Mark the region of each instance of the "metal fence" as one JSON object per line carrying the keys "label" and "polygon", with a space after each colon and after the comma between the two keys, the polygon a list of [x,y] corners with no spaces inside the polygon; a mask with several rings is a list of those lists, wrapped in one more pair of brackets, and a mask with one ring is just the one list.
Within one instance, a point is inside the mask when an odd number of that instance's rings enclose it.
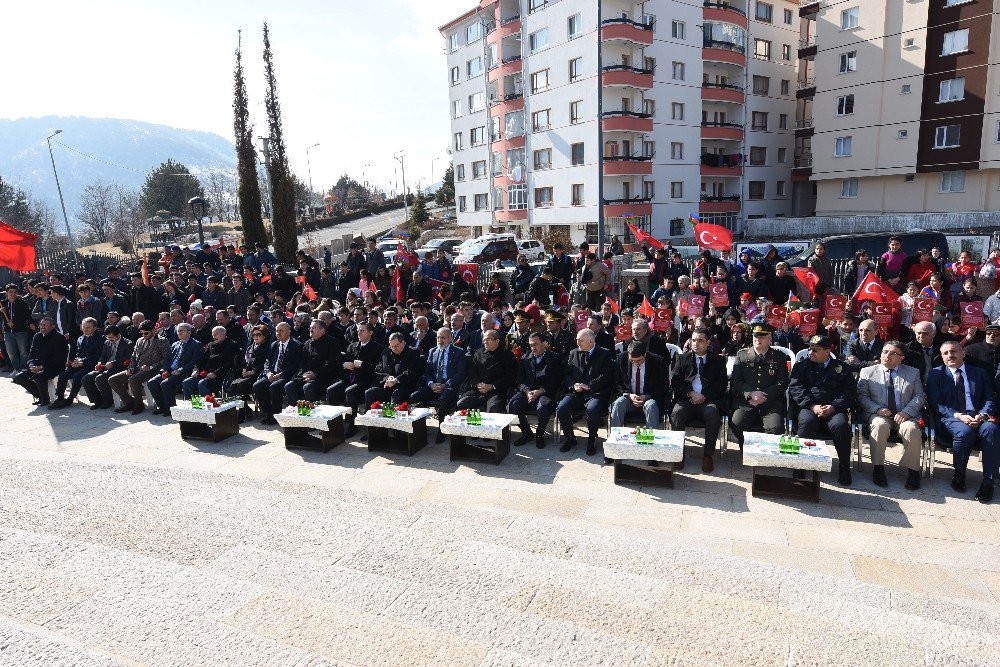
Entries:
{"label": "metal fence", "polygon": [[85,255],[68,252],[36,252],[36,264],[37,270],[33,272],[18,272],[5,267],[0,267],[0,283],[5,284],[17,281],[24,276],[43,276],[49,274],[71,275],[77,272],[82,272],[91,277],[105,275],[109,266],[116,265],[130,267],[134,267],[138,261],[135,257],[109,253],[96,253]]}

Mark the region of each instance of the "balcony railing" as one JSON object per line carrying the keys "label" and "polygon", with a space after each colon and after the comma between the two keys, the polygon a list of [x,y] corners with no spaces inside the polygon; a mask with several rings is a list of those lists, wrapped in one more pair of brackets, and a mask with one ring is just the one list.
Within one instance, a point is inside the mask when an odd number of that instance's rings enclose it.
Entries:
{"label": "balcony railing", "polygon": [[501,20],[499,24],[502,27],[510,24],[521,19],[520,15],[518,14]]}
{"label": "balcony railing", "polygon": [[516,55],[506,57],[501,60],[502,64],[507,64],[513,62],[518,61],[522,59],[522,54],[514,54]]}
{"label": "balcony railing", "polygon": [[810,36],[799,40],[799,49],[805,49],[817,45],[817,39],[815,35]]}
{"label": "balcony railing", "polygon": [[701,127],[718,127],[739,128],[743,128],[742,124],[734,122],[722,121],[705,121],[701,122]]}
{"label": "balcony railing", "polygon": [[710,195],[702,194],[700,198],[701,202],[736,202],[740,201],[740,195]]}
{"label": "balcony railing", "polygon": [[602,67],[602,71],[627,71],[639,74],[647,75],[654,74],[656,68],[648,68],[650,69],[636,67],[622,64],[616,64]]}
{"label": "balcony railing", "polygon": [[814,78],[809,78],[797,81],[797,90],[804,90],[810,88],[814,88],[816,84]]}
{"label": "balcony railing", "polygon": [[795,156],[793,164],[795,168],[808,168],[812,166],[812,157],[811,153],[805,153]]}
{"label": "balcony railing", "polygon": [[705,8],[710,8],[727,10],[735,12],[743,16],[747,16],[746,12],[739,8],[725,2],[712,2],[706,0],[703,4]]}
{"label": "balcony railing", "polygon": [[614,156],[609,156],[603,157],[604,161],[615,162],[619,161],[624,162],[628,161],[635,162],[644,162],[653,160],[653,155],[648,156],[642,155],[616,155]]}
{"label": "balcony railing", "polygon": [[[730,155],[721,155],[709,153],[701,155],[700,160],[701,164],[705,166],[723,168],[738,168],[742,166],[741,156],[738,154],[734,155],[736,159],[729,159]],[[722,164],[720,158],[724,158],[727,162],[739,160],[739,163],[733,164],[726,163]]]}
{"label": "balcony railing", "polygon": [[714,48],[728,50],[742,54],[746,54],[746,49],[740,45],[732,42],[720,40],[716,40],[705,38],[702,45],[706,48]]}
{"label": "balcony railing", "polygon": [[735,84],[727,83],[715,83],[706,81],[702,83],[702,88],[728,89],[729,90],[739,91],[741,92],[744,90],[743,87]]}
{"label": "balcony railing", "polygon": [[808,7],[814,5],[820,5],[822,0],[800,0],[800,7]]}
{"label": "balcony railing", "polygon": [[602,117],[627,117],[645,119],[652,118],[654,114],[625,110],[616,110],[614,111],[606,111],[602,112]]}
{"label": "balcony railing", "polygon": [[812,117],[807,118],[799,119],[795,120],[795,129],[803,129],[812,128],[814,121]]}
{"label": "balcony railing", "polygon": [[653,197],[638,196],[632,198],[604,199],[602,203],[611,205],[618,204],[626,204],[647,203],[652,202]]}
{"label": "balcony railing", "polygon": [[655,20],[648,23],[639,22],[623,17],[613,18],[602,21],[602,25],[629,25],[639,29],[652,31]]}

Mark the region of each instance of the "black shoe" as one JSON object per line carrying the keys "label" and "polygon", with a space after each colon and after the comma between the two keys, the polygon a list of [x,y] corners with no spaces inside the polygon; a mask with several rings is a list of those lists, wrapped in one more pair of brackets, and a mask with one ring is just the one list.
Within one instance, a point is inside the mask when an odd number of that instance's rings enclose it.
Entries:
{"label": "black shoe", "polygon": [[975,496],[975,499],[984,504],[988,503],[992,500],[994,491],[993,479],[984,479],[980,487]]}
{"label": "black shoe", "polygon": [[960,493],[964,493],[966,490],[966,482],[964,474],[955,473],[951,481],[951,488]]}
{"label": "black shoe", "polygon": [[592,456],[596,454],[595,439],[592,438],[588,439],[586,453],[587,456]]}
{"label": "black shoe", "polygon": [[273,415],[269,414],[264,416],[261,420],[261,425],[273,425],[277,424],[277,422]]}
{"label": "black shoe", "polygon": [[546,444],[544,435],[538,434],[535,439],[536,448],[541,449],[545,448]]}
{"label": "black shoe", "polygon": [[908,490],[916,490],[920,488],[920,471],[909,469],[904,487]]}
{"label": "black shoe", "polygon": [[345,431],[345,438],[350,438],[358,434],[359,430],[354,424],[349,424]]}
{"label": "black shoe", "polygon": [[444,433],[439,430],[436,436],[435,440],[435,444],[440,444],[444,442],[445,442],[446,436]]}
{"label": "black shoe", "polygon": [[604,460],[604,465],[611,465],[613,464],[613,460],[609,458],[605,457]]}
{"label": "black shoe", "polygon": [[850,462],[845,464],[840,464],[839,467],[838,482],[843,486],[848,486],[852,484],[852,476]]}
{"label": "black shoe", "polygon": [[514,441],[513,445],[517,447],[518,446],[523,446],[527,444],[532,441],[534,437],[532,433],[529,431],[522,434],[518,439]]}
{"label": "black shoe", "polygon": [[118,408],[113,411],[119,414],[135,410],[135,407],[133,403],[129,402],[130,403],[124,403]]}
{"label": "black shoe", "polygon": [[888,487],[889,485],[885,472],[884,465],[876,465],[873,469],[873,483],[878,486],[883,487]]}
{"label": "black shoe", "polygon": [[48,409],[51,410],[59,409],[65,406],[65,399],[58,398],[47,405]]}
{"label": "black shoe", "polygon": [[561,446],[559,451],[562,453],[568,452],[577,447],[578,443],[575,439],[573,440],[569,440]]}
{"label": "black shoe", "polygon": [[62,407],[66,408],[73,407],[76,403],[76,396],[71,396],[64,400]]}
{"label": "black shoe", "polygon": [[132,411],[132,415],[139,415],[145,411],[146,407],[144,403],[137,403]]}
{"label": "black shoe", "polygon": [[104,407],[102,404],[96,403],[92,405],[91,405],[89,409],[92,410],[96,410],[100,409]]}
{"label": "black shoe", "polygon": [[115,406],[113,402],[111,403],[107,403],[101,404],[99,405],[99,409],[111,409]]}

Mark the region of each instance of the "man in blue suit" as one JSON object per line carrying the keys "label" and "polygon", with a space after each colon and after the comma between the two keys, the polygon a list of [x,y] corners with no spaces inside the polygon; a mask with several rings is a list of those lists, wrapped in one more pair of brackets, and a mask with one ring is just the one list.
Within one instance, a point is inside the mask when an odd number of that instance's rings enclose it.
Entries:
{"label": "man in blue suit", "polygon": [[176,333],[178,340],[172,344],[170,353],[163,362],[161,375],[153,377],[147,384],[154,399],[156,405],[151,414],[162,414],[169,415],[171,408],[176,404],[175,396],[179,389],[183,380],[191,375],[195,364],[200,360],[203,350],[202,345],[191,337],[192,328],[190,324],[183,322],[176,325]]}
{"label": "man in blue suit", "polygon": [[[82,334],[76,340],[71,354],[65,369],[59,374],[56,391],[57,397],[48,407],[50,410],[68,407],[74,403],[86,375],[94,370],[102,352],[104,340],[98,329],[98,321],[91,317],[86,317],[81,324]],[[69,383],[70,393],[67,398],[62,397]]]}
{"label": "man in blue suit", "polygon": [[[410,401],[416,404],[437,402],[439,422],[453,412],[465,382],[467,371],[467,358],[465,351],[452,344],[453,339],[451,330],[443,326],[437,333],[437,345],[428,355],[425,372],[421,382],[422,386],[411,395]],[[444,434],[439,431],[435,441],[441,444],[444,440]]]}
{"label": "man in blue suit", "polygon": [[952,438],[954,453],[954,473],[951,485],[956,491],[964,492],[966,487],[965,477],[968,460],[972,449],[978,443],[983,453],[983,481],[975,498],[983,503],[987,503],[993,498],[993,481],[997,474],[1000,457],[998,450],[998,425],[992,420],[996,418],[992,380],[981,368],[964,365],[964,349],[956,342],[946,342],[941,347],[941,353],[944,364],[931,370],[927,381],[927,394],[939,428],[948,431]]}

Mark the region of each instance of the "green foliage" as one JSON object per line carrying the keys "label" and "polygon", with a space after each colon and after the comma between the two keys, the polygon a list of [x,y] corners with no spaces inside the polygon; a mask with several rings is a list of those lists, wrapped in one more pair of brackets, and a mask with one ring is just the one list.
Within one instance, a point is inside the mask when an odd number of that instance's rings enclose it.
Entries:
{"label": "green foliage", "polygon": [[141,190],[139,203],[142,214],[148,218],[154,216],[158,210],[166,210],[178,217],[187,218],[192,214],[187,203],[190,198],[197,196],[204,196],[204,191],[200,182],[189,171],[186,166],[168,159],[148,175]]}
{"label": "green foliage", "polygon": [[453,203],[455,198],[454,173],[453,165],[449,165],[443,177],[442,185],[435,194],[435,202],[440,205],[444,205]]}
{"label": "green foliage", "polygon": [[268,27],[266,21],[263,26],[265,76],[267,88],[265,98],[269,131],[269,171],[271,183],[273,208],[271,222],[276,257],[280,262],[293,263],[298,245],[296,222],[296,196],[294,182],[290,171],[283,134],[280,105],[278,98]]}
{"label": "green foliage", "polygon": [[236,64],[234,72],[234,103],[233,101],[235,142],[238,164],[238,204],[246,245],[252,248],[257,242],[270,243],[263,222],[261,202],[261,193],[256,166],[256,153],[253,142],[253,128],[249,118],[248,99],[242,63],[241,32],[236,54]]}
{"label": "green foliage", "polygon": [[413,199],[413,203],[410,209],[409,223],[416,226],[422,225],[430,219],[430,215],[427,209],[424,197],[418,193]]}

